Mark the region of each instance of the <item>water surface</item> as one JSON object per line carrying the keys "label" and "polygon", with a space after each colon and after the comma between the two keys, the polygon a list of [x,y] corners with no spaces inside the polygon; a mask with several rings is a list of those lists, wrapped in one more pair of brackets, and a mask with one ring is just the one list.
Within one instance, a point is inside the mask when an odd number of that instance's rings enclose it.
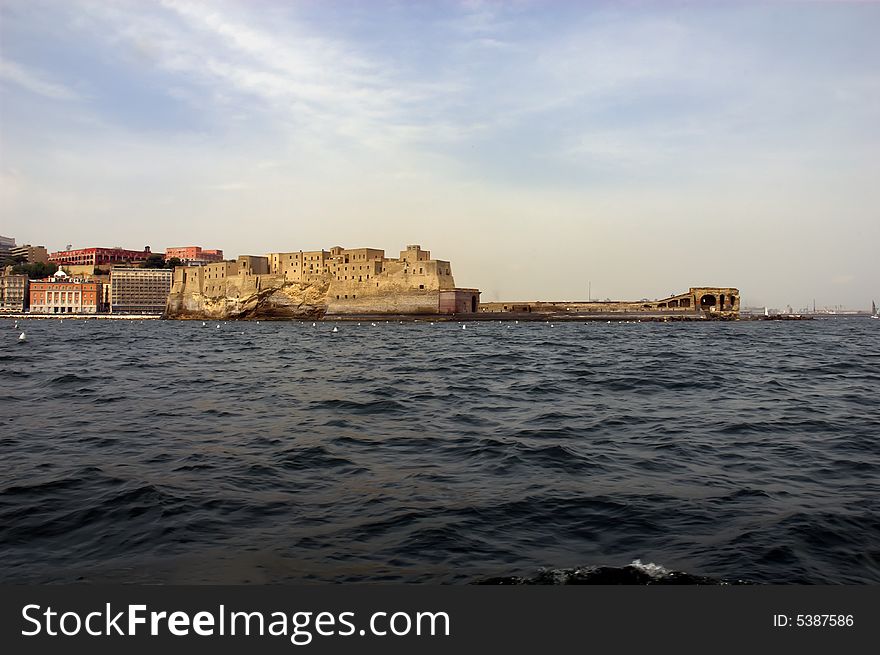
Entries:
{"label": "water surface", "polygon": [[699,576],[776,583],[880,583],[880,345],[878,320],[842,319],[799,322],[651,323],[468,323],[383,323],[217,322],[38,320],[20,321],[28,340],[20,345],[11,320],[0,320],[0,580],[7,582],[212,582],[388,581],[465,583],[493,576],[534,575],[541,567],[622,566],[636,559]]}

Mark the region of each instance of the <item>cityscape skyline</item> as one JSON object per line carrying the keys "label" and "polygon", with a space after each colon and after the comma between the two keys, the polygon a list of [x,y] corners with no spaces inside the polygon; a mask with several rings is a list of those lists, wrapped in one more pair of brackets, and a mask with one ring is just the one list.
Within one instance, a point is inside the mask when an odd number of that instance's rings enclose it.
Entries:
{"label": "cityscape skyline", "polygon": [[867,307],[879,295],[877,271],[880,141],[875,124],[880,107],[880,5],[860,3],[787,3],[687,5],[451,2],[426,5],[322,3],[58,2],[5,2],[0,9],[0,233],[52,250],[96,246],[155,249],[198,244],[234,255],[340,246],[427,243],[436,253],[454,261],[457,280],[482,287],[484,300],[571,298],[622,298],[661,297],[699,283],[736,285],[746,305]]}
{"label": "cityscape skyline", "polygon": [[[803,305],[797,303],[787,302],[780,306],[771,308],[771,313],[792,313],[863,312],[866,308],[857,306],[853,307],[837,303],[833,303],[822,305],[816,303],[815,298]],[[262,254],[252,253],[240,253],[223,257],[222,251],[207,249],[203,250],[201,246],[168,246],[164,248],[153,250],[152,246],[146,245],[155,254],[163,255],[168,259],[182,255],[182,251],[201,251],[208,255],[208,260],[199,262],[195,265],[202,265],[209,262],[226,261],[234,261],[239,256],[262,256]],[[761,306],[750,303],[746,297],[743,308],[746,314],[750,310],[759,309]],[[582,298],[572,298],[567,300],[583,301],[587,300],[600,301],[604,299],[596,297],[589,293]],[[544,298],[494,299],[492,300],[561,300],[561,299]],[[55,250],[49,249],[49,256],[65,253],[65,250]],[[875,302],[873,298],[869,303],[872,314],[875,309]],[[130,252],[126,249],[114,245],[111,249],[119,248],[126,252]],[[127,260],[122,266],[129,266],[133,263]],[[77,248],[72,247],[69,252],[78,252]],[[187,265],[188,260],[184,259],[180,265]],[[626,300],[620,299],[605,298],[604,300]],[[1,234],[0,239],[10,239]],[[314,249],[326,251],[326,247]],[[99,250],[108,249],[104,247],[98,247]],[[202,256],[200,252],[197,256],[200,260]],[[588,289],[591,290],[591,283],[588,283]],[[112,263],[104,266],[113,267]],[[764,305],[765,309],[771,306]],[[267,255],[271,253],[262,253]],[[30,246],[34,244],[26,244]]]}

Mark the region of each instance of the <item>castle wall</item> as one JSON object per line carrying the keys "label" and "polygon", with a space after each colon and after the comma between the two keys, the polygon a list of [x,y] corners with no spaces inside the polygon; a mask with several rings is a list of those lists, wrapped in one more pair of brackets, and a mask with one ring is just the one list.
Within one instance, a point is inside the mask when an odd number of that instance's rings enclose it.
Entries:
{"label": "castle wall", "polygon": [[395,293],[373,294],[336,300],[335,295],[331,295],[327,305],[327,315],[363,314],[439,314],[439,291],[403,290]]}
{"label": "castle wall", "polygon": [[168,305],[168,315],[193,315],[201,311],[212,317],[224,313],[233,316],[269,315],[364,314],[436,314],[440,311],[441,291],[445,294],[444,311],[463,314],[465,306],[472,304],[472,295],[458,297],[447,293],[456,288],[449,261],[429,259],[431,253],[411,244],[397,259],[385,258],[383,250],[371,248],[345,249],[337,245],[330,250],[282,252],[271,253],[265,257],[241,256],[234,262],[222,262],[199,267],[180,267],[175,269],[173,286]]}

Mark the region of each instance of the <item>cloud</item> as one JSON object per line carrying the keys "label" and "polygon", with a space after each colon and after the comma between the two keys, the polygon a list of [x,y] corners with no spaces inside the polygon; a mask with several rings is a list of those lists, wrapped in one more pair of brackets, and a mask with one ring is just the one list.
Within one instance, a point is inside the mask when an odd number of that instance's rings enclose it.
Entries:
{"label": "cloud", "polygon": [[79,94],[62,84],[49,80],[45,76],[6,58],[0,58],[0,79],[15,84],[28,91],[54,100],[75,100],[80,98]]}
{"label": "cloud", "polygon": [[[116,41],[158,69],[175,77],[168,94],[187,101],[202,110],[213,111],[232,123],[243,111],[271,116],[273,126],[290,136],[322,143],[342,138],[373,148],[392,147],[431,132],[430,125],[413,125],[406,113],[414,107],[424,106],[443,91],[402,78],[392,62],[370,57],[341,40],[328,37],[287,15],[282,25],[268,24],[256,13],[247,13],[247,6],[218,3],[207,5],[177,0],[164,0],[155,11],[126,11],[99,3],[86,5],[90,13]],[[202,87],[213,102],[205,104],[205,93],[193,96],[182,87]]]}

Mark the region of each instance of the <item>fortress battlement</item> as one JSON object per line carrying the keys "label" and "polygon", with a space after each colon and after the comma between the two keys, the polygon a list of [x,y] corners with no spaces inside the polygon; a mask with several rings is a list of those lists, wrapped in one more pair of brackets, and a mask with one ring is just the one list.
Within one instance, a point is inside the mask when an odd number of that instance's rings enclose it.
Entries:
{"label": "fortress battlement", "polygon": [[449,314],[476,313],[479,308],[479,289],[456,289],[450,262],[431,258],[431,253],[417,245],[409,245],[395,258],[388,258],[382,249],[333,247],[328,250],[275,252],[263,256],[243,255],[234,260],[176,268],[167,310],[169,317],[203,316],[213,317],[312,317],[353,314]]}

